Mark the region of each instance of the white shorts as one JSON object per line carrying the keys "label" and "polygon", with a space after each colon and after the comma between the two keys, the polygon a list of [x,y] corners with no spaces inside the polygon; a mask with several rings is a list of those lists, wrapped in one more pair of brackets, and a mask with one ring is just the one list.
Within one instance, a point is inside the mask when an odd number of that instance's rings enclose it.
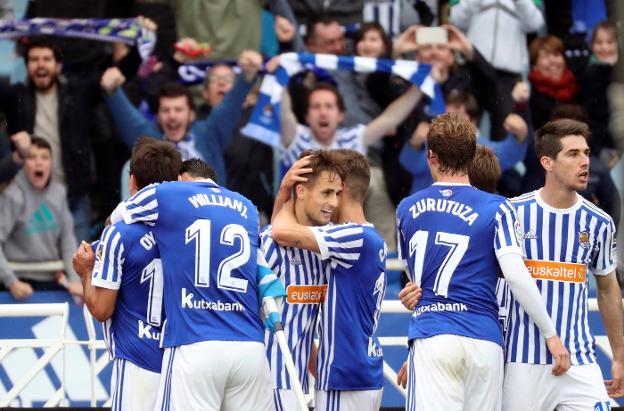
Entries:
{"label": "white shorts", "polygon": [[318,390],[315,391],[315,411],[380,411],[383,389],[377,390],[347,391],[342,391],[330,390],[332,391]]}
{"label": "white shorts", "polygon": [[503,350],[497,343],[455,335],[445,334],[422,339],[414,339],[410,348],[408,363],[408,376],[406,406],[406,411],[441,410],[449,411],[460,410],[477,410],[481,411],[500,410],[503,378]]}
{"label": "white shorts", "polygon": [[164,350],[162,377],[155,410],[188,411],[273,411],[273,386],[263,343],[247,341],[205,341],[166,349]]}
{"label": "white shorts", "polygon": [[160,374],[142,368],[127,360],[114,358],[111,379],[111,411],[152,410],[156,401],[158,388],[160,383]]}
{"label": "white shorts", "polygon": [[552,365],[542,364],[507,363],[505,367],[505,377],[503,389],[503,409],[507,411],[520,410],[551,411],[555,409],[568,411],[577,410],[607,410],[609,399],[603,380],[600,368],[597,364],[577,365],[572,365],[563,376],[555,376],[551,375]]}
{"label": "white shorts", "polygon": [[[286,389],[274,389],[274,407],[275,411],[300,411],[296,395],[294,390]],[[306,401],[308,398],[306,395]]]}

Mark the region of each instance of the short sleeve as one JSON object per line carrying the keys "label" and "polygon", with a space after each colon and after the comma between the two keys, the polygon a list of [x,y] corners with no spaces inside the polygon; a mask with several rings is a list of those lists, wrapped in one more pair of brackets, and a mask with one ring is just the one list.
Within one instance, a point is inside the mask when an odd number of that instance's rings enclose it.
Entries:
{"label": "short sleeve", "polygon": [[520,240],[522,237],[522,229],[516,211],[511,203],[507,200],[501,203],[495,217],[495,225],[494,248],[497,258],[507,254],[514,253],[522,255],[522,250],[520,246]]}
{"label": "short sleeve", "polygon": [[123,265],[125,258],[125,249],[121,234],[114,225],[106,227],[98,244],[96,251],[96,259],[91,281],[92,285],[103,288],[118,290],[121,285],[123,270]]}
{"label": "short sleeve", "polygon": [[347,269],[353,266],[360,257],[364,243],[364,232],[362,226],[354,224],[345,224],[341,225],[335,225],[328,227],[308,227],[314,235],[318,244],[322,260],[331,260],[332,269],[339,265]]}
{"label": "short sleeve", "polygon": [[124,220],[127,224],[131,224],[139,222],[153,222],[157,221],[159,208],[158,205],[157,194],[158,184],[154,184],[145,187],[124,203],[124,207],[121,211]]}
{"label": "short sleeve", "polygon": [[283,260],[281,249],[279,245],[272,239],[270,230],[265,230],[260,236],[260,247],[269,267],[271,268],[273,272],[278,273],[280,272],[279,268],[282,264]]}
{"label": "short sleeve", "polygon": [[601,225],[592,254],[590,268],[594,275],[607,275],[613,271],[614,271],[617,265],[617,255],[616,232],[615,226],[613,221],[610,217],[609,220]]}

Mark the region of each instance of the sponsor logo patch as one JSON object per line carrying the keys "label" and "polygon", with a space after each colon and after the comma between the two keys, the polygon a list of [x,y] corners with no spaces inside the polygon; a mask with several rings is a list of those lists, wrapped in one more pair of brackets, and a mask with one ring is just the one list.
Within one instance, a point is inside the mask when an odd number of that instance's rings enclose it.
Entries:
{"label": "sponsor logo patch", "polygon": [[554,281],[560,281],[576,283],[584,283],[586,279],[587,268],[585,264],[558,262],[539,260],[526,260],[525,264],[529,272],[534,279],[538,279]]}
{"label": "sponsor logo patch", "polygon": [[316,304],[324,302],[327,289],[327,285],[289,285],[287,288],[287,302],[290,304]]}

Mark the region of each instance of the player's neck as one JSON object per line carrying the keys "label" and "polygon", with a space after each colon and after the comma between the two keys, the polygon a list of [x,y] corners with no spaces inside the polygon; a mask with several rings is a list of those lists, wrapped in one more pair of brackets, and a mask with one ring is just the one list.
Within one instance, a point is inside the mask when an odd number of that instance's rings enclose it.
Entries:
{"label": "player's neck", "polygon": [[470,184],[469,178],[467,174],[459,174],[437,173],[433,180],[437,183],[444,183],[465,184]]}
{"label": "player's neck", "polygon": [[349,200],[345,200],[344,198],[340,201],[343,201],[340,211],[340,223],[346,223],[348,222],[358,224],[365,224],[369,221],[367,221],[361,204]]}
{"label": "player's neck", "polygon": [[545,203],[554,208],[561,209],[567,209],[573,207],[577,202],[577,192],[551,181],[547,177],[544,187],[539,192],[540,197]]}

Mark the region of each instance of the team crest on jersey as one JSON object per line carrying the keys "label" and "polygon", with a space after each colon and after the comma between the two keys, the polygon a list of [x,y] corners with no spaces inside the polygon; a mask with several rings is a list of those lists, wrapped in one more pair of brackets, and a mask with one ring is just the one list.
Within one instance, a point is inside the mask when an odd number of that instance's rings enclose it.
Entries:
{"label": "team crest on jersey", "polygon": [[580,231],[578,235],[579,240],[579,244],[582,248],[586,249],[590,246],[589,239],[589,235],[587,231]]}
{"label": "team crest on jersey", "polygon": [[211,187],[210,190],[215,193],[220,193],[221,191],[221,189],[217,187]]}
{"label": "team crest on jersey", "polygon": [[450,197],[453,193],[454,192],[450,189],[444,189],[439,192],[445,197]]}

